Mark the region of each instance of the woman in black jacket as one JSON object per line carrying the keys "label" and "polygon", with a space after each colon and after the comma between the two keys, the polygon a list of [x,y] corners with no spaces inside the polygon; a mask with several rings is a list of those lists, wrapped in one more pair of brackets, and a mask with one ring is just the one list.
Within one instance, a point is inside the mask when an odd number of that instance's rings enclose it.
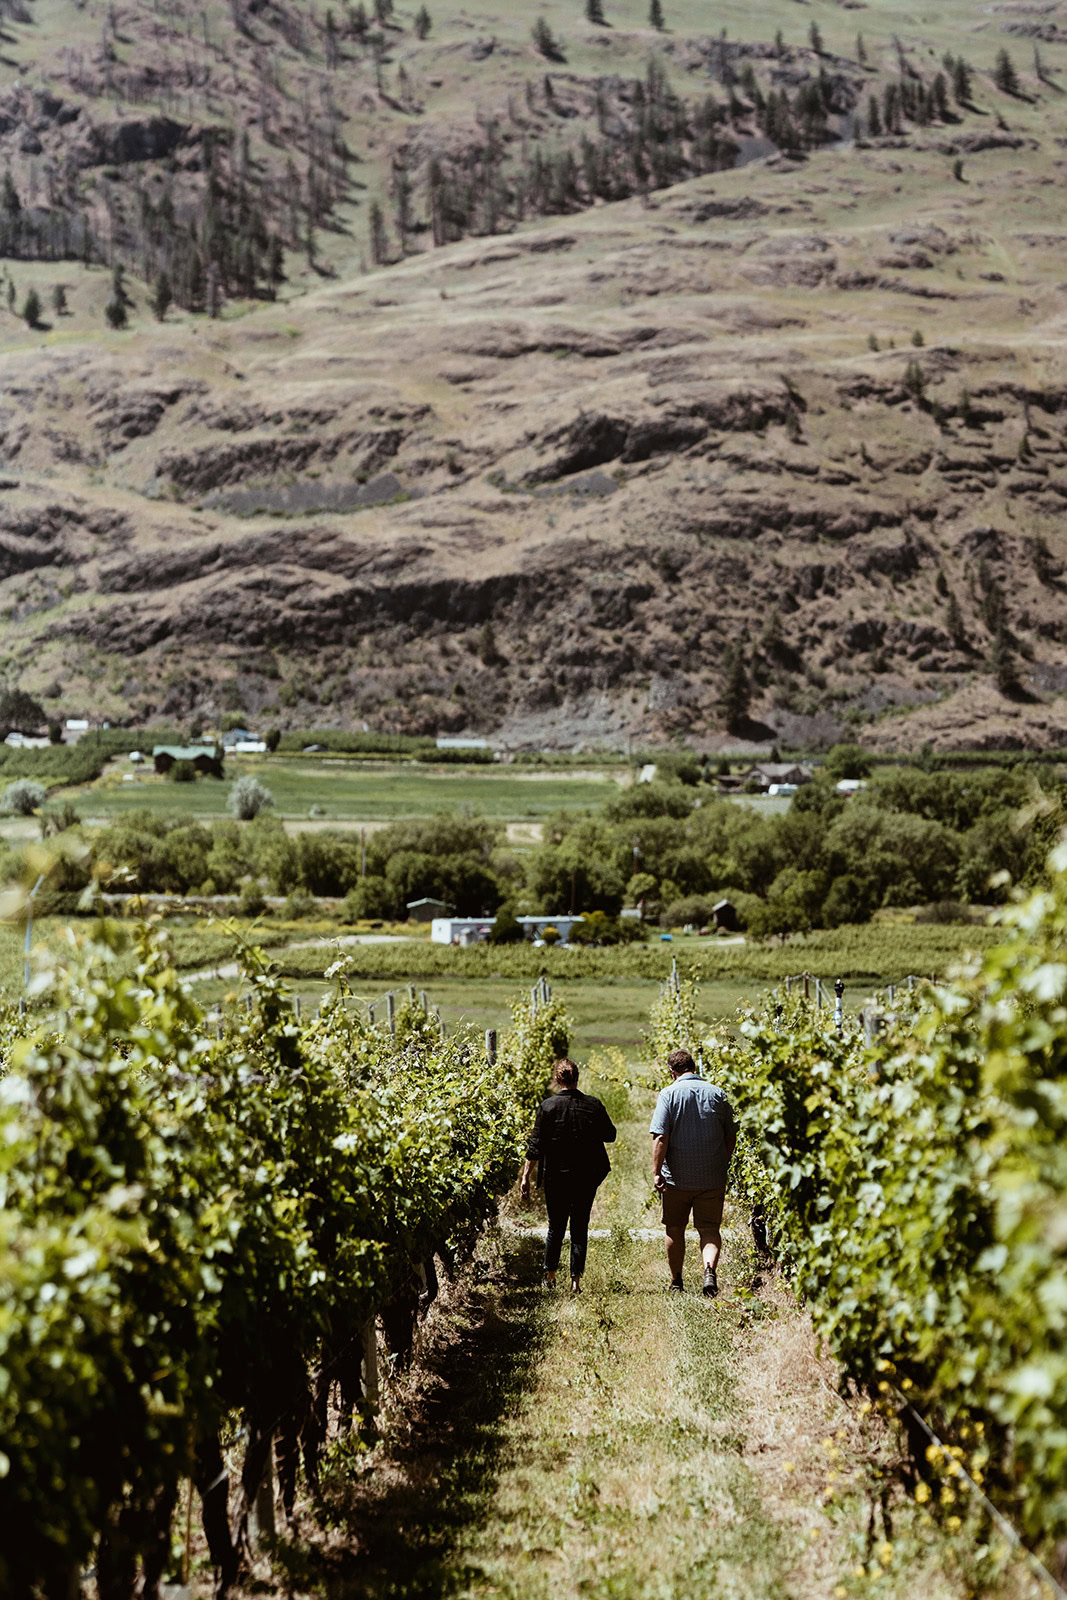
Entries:
{"label": "woman in black jacket", "polygon": [[616,1141],[616,1130],[600,1100],[578,1092],[578,1067],[568,1059],[557,1060],[554,1071],[554,1092],[540,1105],[526,1152],[526,1160],[519,1186],[524,1202],[530,1200],[530,1177],[534,1161],[538,1162],[538,1184],[543,1186],[549,1222],[544,1259],[545,1286],[553,1289],[568,1221],[571,1238],[571,1292],[579,1293],[587,1254],[589,1219],[597,1188],[611,1170],[604,1144]]}

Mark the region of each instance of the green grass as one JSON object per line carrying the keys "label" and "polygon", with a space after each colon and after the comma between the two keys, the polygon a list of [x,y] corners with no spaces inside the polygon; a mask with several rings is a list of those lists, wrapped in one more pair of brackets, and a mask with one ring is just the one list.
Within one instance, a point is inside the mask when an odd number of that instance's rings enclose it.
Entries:
{"label": "green grass", "polygon": [[465,807],[498,821],[539,819],[559,810],[599,810],[619,789],[611,776],[574,776],[565,771],[451,766],[421,766],[417,764],[273,757],[229,759],[224,781],[203,778],[181,785],[141,771],[134,782],[122,782],[121,770],[134,771],[125,762],[110,770],[98,784],[68,791],[68,796],[84,817],[112,818],[143,808],[168,815],[206,819],[226,816],[231,781],[251,772],[271,790],[278,815],[289,819],[307,818],[312,807],[322,807],[324,822],[385,822]]}
{"label": "green grass", "polygon": [[[629,1236],[629,1227],[656,1228],[647,1175],[649,1094],[637,1092],[631,1104],[612,1103],[620,1138],[611,1149],[613,1171],[598,1194],[592,1222],[610,1235],[593,1239],[581,1297],[537,1289],[542,1245],[525,1227],[545,1221],[540,1201],[510,1215],[508,1231],[486,1239],[463,1291],[433,1313],[417,1369],[389,1385],[382,1440],[369,1456],[334,1445],[323,1482],[329,1549],[296,1538],[284,1549],[285,1570],[307,1590],[379,1600],[561,1600],[578,1595],[598,1600],[735,1600],[876,1593],[884,1600],[902,1600],[919,1589],[931,1600],[961,1597],[969,1586],[952,1571],[957,1549],[895,1486],[894,1441],[880,1423],[865,1423],[838,1397],[815,1353],[810,1327],[785,1286],[765,1285],[756,1271],[743,1217],[727,1209],[720,1300],[666,1296],[662,1243]],[[886,1528],[878,1499],[892,1505],[892,1546],[884,1567],[871,1553]],[[692,1240],[686,1269],[690,1290],[699,1278]]]}

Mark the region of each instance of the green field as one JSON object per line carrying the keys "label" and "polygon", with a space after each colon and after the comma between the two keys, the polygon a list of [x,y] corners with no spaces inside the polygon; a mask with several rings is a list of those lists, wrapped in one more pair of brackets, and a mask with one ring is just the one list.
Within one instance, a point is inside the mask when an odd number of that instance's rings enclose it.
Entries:
{"label": "green field", "polygon": [[[553,771],[395,763],[266,756],[227,760],[224,781],[201,777],[194,783],[174,783],[119,760],[97,783],[63,791],[84,817],[109,819],[143,808],[169,815],[208,819],[228,815],[227,804],[232,780],[252,773],[271,790],[277,814],[286,819],[307,819],[313,807],[321,808],[323,823],[391,821],[465,807],[499,821],[538,820],[558,810],[599,810],[620,788],[609,770],[589,769],[588,775]],[[123,781],[123,772],[135,772],[134,781]],[[629,777],[629,768],[618,768],[619,777]]]}

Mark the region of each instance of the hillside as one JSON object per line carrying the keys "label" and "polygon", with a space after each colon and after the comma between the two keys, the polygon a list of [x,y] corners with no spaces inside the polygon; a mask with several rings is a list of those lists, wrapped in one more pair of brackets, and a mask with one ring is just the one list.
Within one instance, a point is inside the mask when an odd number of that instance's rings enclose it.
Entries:
{"label": "hillside", "polygon": [[[565,61],[549,64],[530,40],[530,15],[435,7],[426,38],[399,12],[378,29],[388,47],[331,41],[327,15],[236,4],[224,13],[8,0],[0,107],[0,166],[9,163],[19,211],[6,210],[8,250],[62,252],[91,260],[9,260],[9,311],[0,313],[0,562],[5,670],[57,710],[167,720],[222,711],[413,730],[492,729],[510,743],[568,744],[687,735],[701,745],[812,742],[852,729],[880,748],[1038,745],[1067,736],[1067,466],[1063,191],[1067,23],[1058,5],[947,6],[922,32],[901,5],[722,7],[711,36],[704,6],[665,3],[667,31],[649,29],[644,4],[607,5],[609,28],[546,6]],[[753,683],[748,711],[728,734],[722,700],[729,652],[739,648]],[[111,256],[127,265],[128,327],[107,327]],[[165,269],[176,301],[157,322],[149,301]],[[946,51],[973,69],[967,93],[957,100]],[[32,286],[49,325],[30,328],[18,315]],[[1018,75],[1009,93],[991,75],[1005,45]],[[381,207],[383,264],[372,267],[374,201]],[[309,167],[323,191],[298,213]],[[199,271],[207,310],[188,309]]]}

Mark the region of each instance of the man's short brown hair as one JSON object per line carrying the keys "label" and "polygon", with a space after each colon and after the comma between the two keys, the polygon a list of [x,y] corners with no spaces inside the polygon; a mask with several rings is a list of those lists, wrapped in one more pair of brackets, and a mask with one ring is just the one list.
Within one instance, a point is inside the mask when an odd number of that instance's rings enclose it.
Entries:
{"label": "man's short brown hair", "polygon": [[667,1056],[667,1067],[676,1075],[696,1071],[696,1065],[690,1053],[684,1049],[676,1049]]}

